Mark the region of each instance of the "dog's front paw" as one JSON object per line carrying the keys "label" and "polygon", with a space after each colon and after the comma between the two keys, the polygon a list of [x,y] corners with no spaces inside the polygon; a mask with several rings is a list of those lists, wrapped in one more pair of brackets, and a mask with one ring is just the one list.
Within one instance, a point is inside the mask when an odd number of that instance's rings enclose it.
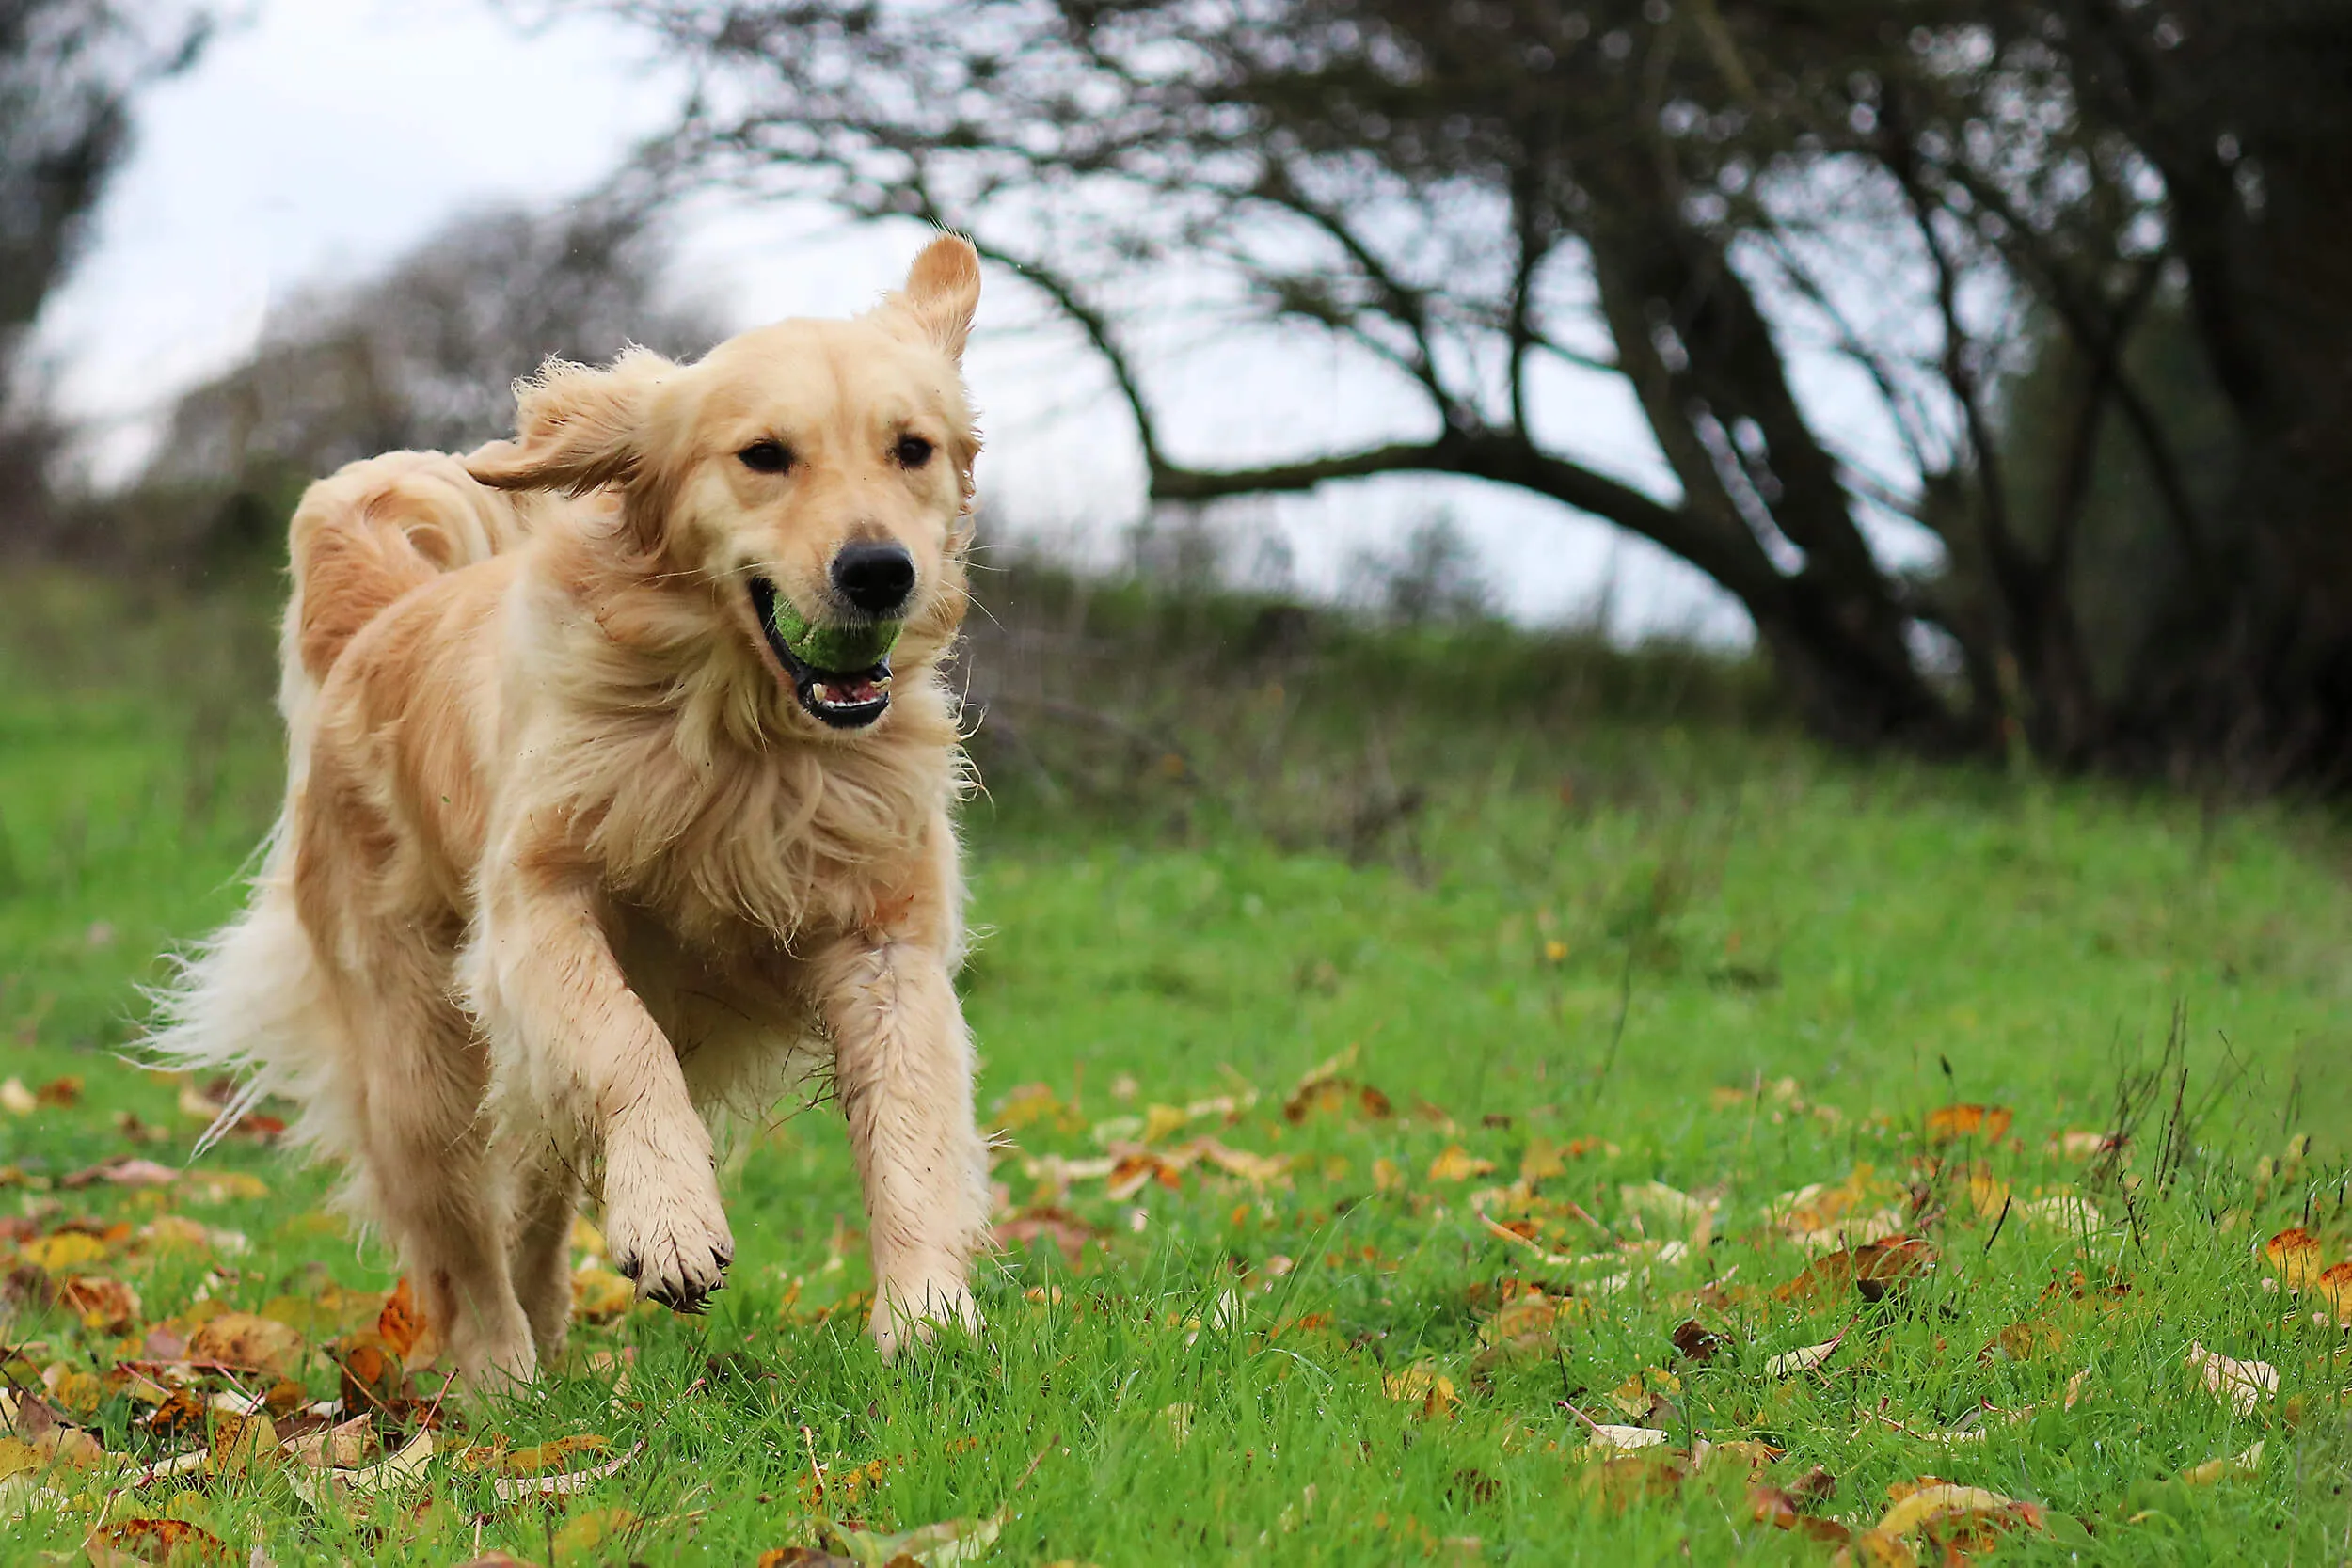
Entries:
{"label": "dog's front paw", "polygon": [[709,1168],[667,1162],[616,1160],[608,1155],[605,1241],[614,1269],[636,1283],[639,1295],[682,1313],[701,1313],[710,1294],[723,1288],[735,1243]]}
{"label": "dog's front paw", "polygon": [[984,1324],[965,1281],[958,1275],[944,1274],[886,1282],[877,1298],[869,1327],[882,1359],[889,1362],[911,1341],[930,1343],[936,1326],[953,1326],[977,1337]]}

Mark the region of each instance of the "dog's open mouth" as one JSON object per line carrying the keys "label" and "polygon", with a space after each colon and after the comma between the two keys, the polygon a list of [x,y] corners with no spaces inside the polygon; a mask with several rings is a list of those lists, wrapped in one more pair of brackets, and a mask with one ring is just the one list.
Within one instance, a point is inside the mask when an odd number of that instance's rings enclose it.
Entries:
{"label": "dog's open mouth", "polygon": [[[896,634],[894,626],[884,637],[878,628],[851,626],[803,628],[815,635],[789,640],[779,624],[780,594],[775,585],[765,577],[751,577],[749,590],[761,633],[793,684],[797,699],[806,712],[830,727],[846,730],[864,728],[878,720],[889,705],[892,677],[887,650]],[[793,640],[832,664],[868,660],[853,669],[824,669],[793,648]],[[797,613],[786,617],[797,623]]]}

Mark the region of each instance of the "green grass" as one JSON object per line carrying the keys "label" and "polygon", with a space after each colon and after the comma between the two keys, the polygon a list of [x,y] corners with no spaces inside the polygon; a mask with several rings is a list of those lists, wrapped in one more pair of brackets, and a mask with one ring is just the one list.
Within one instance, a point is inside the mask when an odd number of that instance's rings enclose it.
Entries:
{"label": "green grass", "polygon": [[[2004,1536],[2002,1560],[2332,1561],[2346,1550],[2342,1336],[2262,1287],[2259,1243],[2294,1223],[2352,1255],[2343,1206],[2352,994],[2343,838],[2319,817],[1843,759],[1749,728],[1444,720],[1401,721],[1387,766],[1429,791],[1408,836],[1347,862],[1205,796],[1181,814],[1057,815],[1008,781],[971,813],[975,915],[987,933],[964,982],[993,1117],[1019,1124],[995,1171],[1014,1216],[1051,1202],[1095,1239],[1072,1264],[1041,1238],[984,1269],[988,1334],[882,1367],[858,1332],[866,1265],[846,1142],[830,1106],[797,1111],[735,1139],[726,1164],[739,1260],[709,1319],[640,1309],[580,1328],[565,1370],[444,1441],[522,1445],[584,1432],[644,1452],[579,1496],[501,1504],[488,1476],[437,1459],[416,1491],[319,1511],[276,1468],[106,1498],[103,1472],[59,1472],[74,1509],[26,1513],[0,1556],[74,1549],[95,1516],[172,1513],[277,1560],[450,1564],[495,1545],[532,1560],[746,1563],[850,1516],[877,1530],[1000,1514],[995,1561],[1827,1561],[1829,1546],[1753,1521],[1746,1465],[1719,1459],[1677,1486],[1659,1466],[1596,1467],[1576,1417],[1660,1427],[1671,1450],[1753,1437],[1787,1450],[1756,1480],[1788,1488],[1820,1465],[1836,1488],[1807,1513],[1867,1526],[1899,1486],[1931,1474],[2046,1507],[2050,1528]],[[278,782],[259,691],[267,636],[227,609],[217,624],[161,617],[150,649],[66,656],[17,638],[0,722],[0,1076],[86,1079],[84,1103],[0,1118],[21,1234],[174,1209],[246,1239],[244,1251],[159,1250],[132,1236],[89,1268],[136,1284],[148,1323],[186,1316],[196,1296],[298,1318],[327,1286],[383,1291],[389,1260],[319,1214],[324,1181],[246,1144],[197,1166],[254,1172],[265,1197],[56,1186],[56,1178],[124,1151],[183,1162],[195,1130],[167,1084],[119,1063],[159,950],[222,917]],[[1776,1195],[1861,1170],[1937,1260],[1873,1303],[1847,1284],[1785,1300],[1809,1255],[1764,1217]],[[1262,1184],[1200,1163],[1117,1202],[1095,1176],[1057,1188],[1048,1156],[1088,1160],[1152,1107],[1255,1091],[1255,1104],[1163,1134],[1162,1153],[1201,1136],[1288,1165]],[[1655,1181],[1719,1202],[1710,1245],[1568,1267],[1498,1240],[1474,1218],[1472,1194],[1560,1256],[1681,1234],[1625,1189]],[[123,1346],[52,1307],[14,1259],[8,1372],[108,1367]],[[1346,1051],[1395,1112],[1281,1110],[1303,1071]],[[2280,1391],[2240,1417],[2183,1365],[2191,1342],[2276,1366]],[[2010,1108],[2007,1137],[1931,1144],[1927,1113],[1961,1101]],[[129,1393],[110,1392],[90,1419],[110,1450],[156,1452]],[[2120,1170],[2049,1148],[2067,1130],[2107,1131],[2135,1082]],[[1924,1440],[1985,1404],[2034,1413],[1957,1447]],[[2057,1191],[2096,1206],[2095,1228],[2031,1222],[2020,1205]],[[2254,1473],[2196,1484],[2182,1472],[2261,1442]],[[1817,1371],[1774,1377],[1770,1358],[1847,1333]],[[1999,1225],[1969,1198],[1972,1161],[2013,1195]],[[1677,1355],[1673,1333],[1692,1319],[1724,1339],[1708,1363]],[[1448,1379],[1458,1402],[1391,1397],[1410,1369]],[[1505,1298],[1534,1284],[1566,1304],[1494,1323]],[[620,1395],[588,1357],[627,1346],[637,1357]],[[597,1545],[581,1519],[617,1507],[640,1523]],[[172,1139],[134,1150],[115,1117],[127,1110]],[[1432,1167],[1455,1147],[1492,1173],[1451,1180]],[[1549,1148],[1558,1168],[1516,1196],[1503,1189]],[[1611,1401],[1629,1384],[1661,1397],[1638,1417]],[[308,1391],[331,1395],[333,1370],[313,1356]],[[55,626],[112,601],[65,598]]]}

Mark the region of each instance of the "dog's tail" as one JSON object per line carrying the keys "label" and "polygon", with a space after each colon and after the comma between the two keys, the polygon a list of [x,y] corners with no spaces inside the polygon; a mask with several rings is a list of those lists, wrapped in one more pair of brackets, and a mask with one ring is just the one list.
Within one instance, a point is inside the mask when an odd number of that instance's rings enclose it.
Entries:
{"label": "dog's tail", "polygon": [[234,1078],[240,1086],[196,1145],[199,1155],[236,1124],[265,1096],[281,1093],[310,1105],[317,1103],[342,1025],[308,935],[295,911],[282,828],[266,845],[246,910],[200,946],[177,958],[171,982],[149,994],[157,1018],[137,1049],[141,1057],[160,1069]]}
{"label": "dog's tail", "polygon": [[395,600],[440,574],[512,548],[526,531],[516,500],[472,479],[460,459],[443,454],[403,451],[352,464],[309,487],[289,526],[289,558],[293,584],[281,641],[281,705],[298,753],[312,695],[354,637]]}

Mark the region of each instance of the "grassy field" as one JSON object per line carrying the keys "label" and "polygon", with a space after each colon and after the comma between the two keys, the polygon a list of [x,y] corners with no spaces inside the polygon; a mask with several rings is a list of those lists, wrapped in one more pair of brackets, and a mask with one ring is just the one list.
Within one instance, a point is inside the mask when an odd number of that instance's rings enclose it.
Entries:
{"label": "grassy field", "polygon": [[[277,789],[261,625],[236,605],[165,611],[66,584],[14,619],[0,705],[0,1195],[5,1338],[19,1439],[0,1439],[0,1556],[160,1555],[168,1519],[220,1560],[451,1564],[501,1550],[532,1562],[1597,1561],[2337,1561],[2352,1550],[2343,1393],[2352,1375],[2323,1267],[2352,1254],[2344,1207],[2352,1006],[2345,838],[2319,817],[1829,757],[1764,728],[1416,708],[1383,732],[1379,768],[1417,800],[1395,831],[1306,832],[1332,778],[1297,740],[1340,697],[1294,681],[1291,749],[1248,773],[1200,721],[1121,814],[1069,805],[1050,766],[997,766],[969,821],[980,949],[967,975],[1009,1250],[983,1270],[988,1333],[882,1367],[862,1337],[863,1217],[831,1107],[789,1108],[730,1144],[735,1287],[700,1321],[626,1305],[580,1227],[580,1324],[561,1374],[493,1411],[432,1402],[431,1339],[408,1346],[387,1259],[322,1211],[326,1181],[245,1137],[189,1164],[202,1091],[121,1063],[158,951],[221,918]],[[288,1456],[336,1398],[376,1417],[340,1473]],[[97,616],[125,628],[99,653],[72,629]]]}

